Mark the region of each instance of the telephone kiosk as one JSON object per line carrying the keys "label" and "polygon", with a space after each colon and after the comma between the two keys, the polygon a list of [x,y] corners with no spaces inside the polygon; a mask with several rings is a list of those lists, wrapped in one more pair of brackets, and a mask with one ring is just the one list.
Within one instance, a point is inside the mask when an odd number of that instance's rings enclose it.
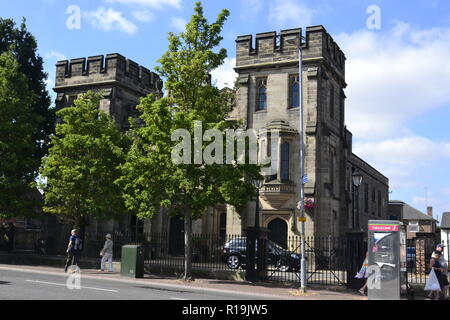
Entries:
{"label": "telephone kiosk", "polygon": [[402,291],[407,291],[408,286],[407,282],[406,263],[406,231],[402,223],[398,221],[369,221],[368,232],[368,260],[369,264],[368,271],[368,294],[369,300],[400,300]]}

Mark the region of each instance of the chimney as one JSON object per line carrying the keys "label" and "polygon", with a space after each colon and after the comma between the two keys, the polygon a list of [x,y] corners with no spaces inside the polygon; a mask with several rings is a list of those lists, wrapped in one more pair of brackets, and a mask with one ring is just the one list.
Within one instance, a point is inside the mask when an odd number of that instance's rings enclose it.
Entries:
{"label": "chimney", "polygon": [[433,207],[427,207],[427,212],[428,216],[433,217]]}

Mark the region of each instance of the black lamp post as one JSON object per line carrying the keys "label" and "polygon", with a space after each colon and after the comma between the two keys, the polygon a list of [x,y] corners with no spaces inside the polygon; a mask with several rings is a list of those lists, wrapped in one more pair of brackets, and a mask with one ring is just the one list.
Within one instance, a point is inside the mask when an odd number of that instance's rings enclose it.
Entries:
{"label": "black lamp post", "polygon": [[[261,179],[256,179],[251,181],[256,190],[256,205],[254,227],[247,228],[247,249],[246,247],[247,256],[246,281],[257,282],[259,279],[259,272],[263,266],[261,259],[258,263],[258,268],[256,268],[257,244],[258,240],[260,237],[259,209],[259,198],[260,190],[262,186],[264,181]],[[261,242],[258,249],[259,253],[262,253]]]}
{"label": "black lamp post", "polygon": [[256,190],[256,208],[255,217],[254,226],[256,229],[260,228],[259,215],[259,210],[260,212],[259,205],[260,189],[262,188],[264,181],[263,179],[256,179],[252,181],[252,183]]}
{"label": "black lamp post", "polygon": [[352,227],[354,230],[357,226],[359,229],[359,187],[361,186],[363,178],[362,174],[360,173],[358,169],[355,169],[352,175],[352,179],[354,188],[354,193],[353,210],[353,214]]}

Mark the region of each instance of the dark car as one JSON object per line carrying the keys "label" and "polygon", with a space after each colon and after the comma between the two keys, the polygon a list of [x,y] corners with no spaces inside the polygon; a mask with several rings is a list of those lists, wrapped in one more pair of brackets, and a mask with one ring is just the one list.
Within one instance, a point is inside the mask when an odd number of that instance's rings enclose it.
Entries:
{"label": "dark car", "polygon": [[[268,239],[267,244],[267,264],[275,267],[280,271],[284,272],[300,270],[301,255],[289,251],[276,244],[276,243]],[[230,269],[237,269],[240,267],[245,268],[246,264],[246,237],[239,237],[241,238],[236,238],[226,243],[223,252],[223,257],[224,261]],[[255,246],[258,247],[258,242]]]}

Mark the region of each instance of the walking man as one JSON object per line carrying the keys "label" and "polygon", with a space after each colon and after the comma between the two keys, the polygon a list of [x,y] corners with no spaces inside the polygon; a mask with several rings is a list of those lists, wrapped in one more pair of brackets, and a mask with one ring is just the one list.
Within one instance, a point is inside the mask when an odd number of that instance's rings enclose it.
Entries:
{"label": "walking man", "polygon": [[76,228],[71,231],[71,237],[70,235],[67,251],[67,259],[65,268],[65,272],[67,272],[68,267],[72,265],[76,265],[78,266],[80,254],[82,249],[82,241],[80,237],[78,236]]}
{"label": "walking man", "polygon": [[105,263],[108,262],[109,264],[109,272],[113,272],[113,242],[111,238],[112,238],[110,234],[106,234],[106,240],[103,248],[100,253],[100,256],[102,256],[101,265],[101,271],[103,272],[105,269]]}

